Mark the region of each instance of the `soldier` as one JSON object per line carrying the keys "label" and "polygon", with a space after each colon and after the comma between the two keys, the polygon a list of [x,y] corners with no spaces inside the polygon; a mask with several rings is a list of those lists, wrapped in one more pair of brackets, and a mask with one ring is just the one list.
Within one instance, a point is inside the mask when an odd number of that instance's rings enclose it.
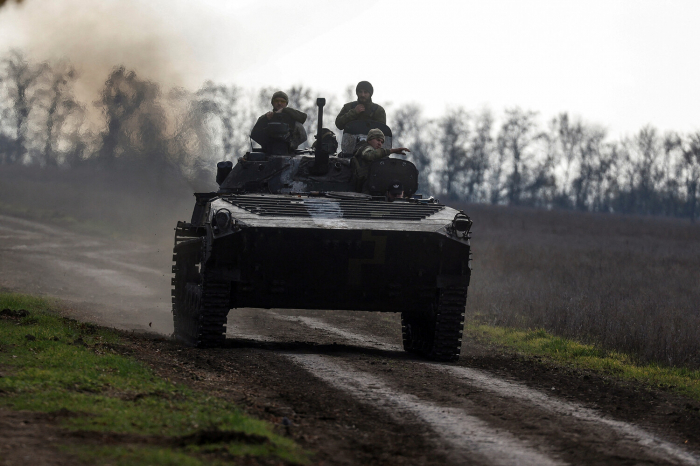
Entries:
{"label": "soldier", "polygon": [[306,121],[307,115],[301,111],[288,107],[289,97],[282,91],[277,91],[272,95],[271,102],[273,109],[259,117],[255,124],[251,133],[251,137],[262,146],[264,151],[268,152],[269,141],[265,130],[269,122],[285,123],[289,126],[290,132],[290,148],[295,149],[303,142],[301,132],[298,128],[296,123],[302,124]]}
{"label": "soldier", "polygon": [[402,183],[398,180],[393,180],[390,184],[387,189],[386,196],[388,201],[392,202],[397,199],[404,199],[404,189]]}
{"label": "soldier", "polygon": [[388,149],[382,148],[385,139],[382,131],[378,129],[373,129],[368,132],[367,141],[360,145],[355,152],[351,162],[352,169],[355,180],[356,191],[361,192],[365,192],[365,184],[367,179],[369,168],[372,162],[387,157],[391,154],[397,153],[406,156],[405,152],[411,152],[408,148],[401,147],[401,148]]}
{"label": "soldier", "polygon": [[369,82],[365,81],[360,81],[356,87],[356,93],[358,100],[353,102],[347,103],[343,106],[335,121],[336,125],[339,129],[343,130],[347,123],[354,120],[373,120],[381,123],[386,124],[386,114],[384,109],[379,105],[372,102],[373,88]]}

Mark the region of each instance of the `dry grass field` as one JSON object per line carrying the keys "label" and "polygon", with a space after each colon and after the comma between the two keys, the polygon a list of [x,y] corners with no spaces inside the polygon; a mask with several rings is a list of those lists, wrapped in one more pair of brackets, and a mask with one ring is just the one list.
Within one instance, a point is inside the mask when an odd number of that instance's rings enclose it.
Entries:
{"label": "dry grass field", "polygon": [[468,316],[493,324],[524,328],[543,328],[558,335],[596,344],[633,355],[643,362],[656,362],[677,366],[700,367],[700,225],[676,219],[537,210],[472,204],[460,206],[474,219],[472,247],[474,253],[472,282],[467,307]]}

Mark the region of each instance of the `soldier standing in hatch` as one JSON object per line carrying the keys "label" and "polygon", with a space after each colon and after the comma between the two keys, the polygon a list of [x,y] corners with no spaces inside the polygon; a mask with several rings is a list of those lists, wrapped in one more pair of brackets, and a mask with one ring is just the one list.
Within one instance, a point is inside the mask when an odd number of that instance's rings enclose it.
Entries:
{"label": "soldier standing in hatch", "polygon": [[411,152],[408,148],[401,147],[401,148],[388,149],[382,148],[385,138],[383,132],[378,129],[373,129],[368,132],[367,140],[360,145],[355,152],[351,162],[352,169],[355,182],[356,191],[361,192],[366,192],[365,184],[367,179],[369,168],[372,162],[387,157],[391,154],[397,153],[405,156],[405,152]]}
{"label": "soldier standing in hatch", "polygon": [[272,109],[258,118],[251,132],[252,139],[259,143],[265,149],[266,144],[264,142],[266,139],[265,128],[269,122],[277,122],[286,123],[289,127],[292,134],[292,148],[295,148],[304,141],[300,141],[299,133],[295,129],[297,123],[303,124],[307,118],[306,114],[298,110],[288,107],[289,97],[284,91],[276,91],[271,98]]}
{"label": "soldier standing in hatch", "polygon": [[355,120],[373,120],[381,123],[386,124],[386,114],[384,109],[379,105],[372,102],[373,88],[369,82],[365,81],[360,81],[356,87],[356,93],[358,100],[353,102],[347,103],[343,106],[335,121],[336,126],[342,131],[348,122]]}
{"label": "soldier standing in hatch", "polygon": [[392,202],[397,199],[404,199],[404,191],[403,184],[398,180],[393,180],[390,184],[387,189],[386,196],[388,201]]}

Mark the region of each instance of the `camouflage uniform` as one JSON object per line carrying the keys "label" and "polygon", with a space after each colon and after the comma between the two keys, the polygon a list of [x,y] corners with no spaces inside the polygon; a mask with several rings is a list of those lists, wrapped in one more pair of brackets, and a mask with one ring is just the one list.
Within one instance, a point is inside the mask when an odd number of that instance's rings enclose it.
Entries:
{"label": "camouflage uniform", "polygon": [[[256,131],[256,128],[261,129],[265,127],[268,122],[281,122],[289,125],[290,129],[294,128],[296,122],[303,124],[306,121],[307,117],[305,113],[289,107],[284,107],[280,113],[274,113],[271,119],[267,120],[267,113],[259,117],[252,131]],[[274,104],[274,99],[279,98],[284,99],[288,104],[289,100],[288,95],[282,91],[276,91],[271,98],[271,104]]]}
{"label": "camouflage uniform", "polygon": [[266,141],[265,133],[265,129],[268,123],[273,122],[277,122],[286,123],[289,127],[292,134],[292,148],[294,149],[304,142],[302,137],[296,127],[296,123],[302,124],[306,121],[307,117],[305,113],[289,107],[284,107],[280,113],[273,113],[272,118],[268,119],[266,113],[258,118],[251,132],[251,137],[262,146],[265,151],[266,145],[263,141]]}
{"label": "camouflage uniform", "polygon": [[294,126],[294,122],[298,122],[303,124],[307,118],[307,114],[297,110],[289,107],[284,107],[280,113],[273,113],[272,119],[268,120],[267,117],[267,113],[266,113],[259,117],[255,125],[255,126],[262,125],[264,126],[267,122],[278,121],[290,124],[290,128]]}
{"label": "camouflage uniform", "polygon": [[356,150],[352,159],[351,160],[351,166],[355,182],[355,188],[357,192],[365,192],[365,184],[367,180],[369,168],[372,163],[383,158],[388,157],[391,153],[390,149],[381,148],[375,149],[367,142],[363,142]]}
{"label": "camouflage uniform", "polygon": [[347,123],[354,120],[373,120],[381,123],[386,124],[386,114],[384,109],[379,105],[371,102],[371,100],[368,102],[363,104],[365,108],[364,112],[359,113],[354,110],[357,105],[362,102],[356,101],[347,103],[343,106],[335,121],[336,126],[340,129],[343,130]]}

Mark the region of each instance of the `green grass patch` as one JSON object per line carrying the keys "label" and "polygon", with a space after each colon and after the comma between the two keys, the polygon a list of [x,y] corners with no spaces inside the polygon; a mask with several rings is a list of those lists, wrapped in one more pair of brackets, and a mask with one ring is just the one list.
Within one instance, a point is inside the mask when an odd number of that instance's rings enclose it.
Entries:
{"label": "green grass patch", "polygon": [[541,356],[560,364],[597,371],[624,379],[637,381],[655,388],[671,389],[700,401],[700,371],[684,368],[663,366],[658,364],[638,364],[628,355],[598,348],[594,346],[551,335],[543,329],[525,330],[467,322],[465,328],[465,333],[479,341],[496,344],[529,355]]}
{"label": "green grass patch", "polygon": [[[120,336],[115,332],[89,324],[63,318],[50,311],[56,304],[49,300],[12,293],[0,293],[0,310],[8,308],[14,311],[0,316],[0,392],[0,404],[15,409],[43,412],[62,412],[61,425],[68,430],[90,431],[151,437],[166,443],[174,439],[207,431],[245,434],[236,436],[237,440],[213,445],[160,448],[139,446],[100,448],[80,447],[79,456],[93,455],[93,459],[105,457],[113,459],[118,464],[200,464],[198,457],[211,451],[225,451],[226,455],[241,456],[276,457],[290,462],[305,463],[308,456],[293,441],[274,433],[272,424],[245,416],[234,404],[158,377],[149,367],[134,359],[119,354]],[[27,310],[27,314],[15,312],[20,309]]]}
{"label": "green grass patch", "polygon": [[49,309],[55,309],[58,305],[56,300],[50,298],[46,298],[16,293],[0,292],[0,310],[8,308],[14,310],[24,309],[30,311],[43,311]]}

